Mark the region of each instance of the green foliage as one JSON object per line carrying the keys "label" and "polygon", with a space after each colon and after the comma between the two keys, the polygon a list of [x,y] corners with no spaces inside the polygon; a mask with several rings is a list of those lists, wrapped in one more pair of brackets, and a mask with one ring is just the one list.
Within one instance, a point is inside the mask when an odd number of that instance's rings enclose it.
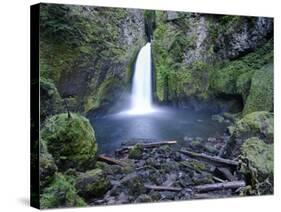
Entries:
{"label": "green foliage", "polygon": [[55,175],[55,177],[51,184],[43,190],[40,200],[40,207],[45,209],[49,208],[70,207],[80,207],[87,206],[87,205],[82,198],[78,196],[75,188],[73,185],[73,180],[59,173]]}
{"label": "green foliage", "polygon": [[261,69],[256,71],[253,76],[252,79],[251,87],[249,90],[249,95],[246,102],[243,112],[244,115],[255,111],[273,111],[273,65],[272,64],[266,66]]}
{"label": "green foliage", "polygon": [[42,138],[47,142],[47,146],[49,151],[54,158],[57,165],[61,170],[65,170],[69,168],[83,169],[86,165],[93,164],[97,149],[97,146],[94,131],[89,122],[86,118],[80,115],[72,113],[70,118],[67,113],[64,113],[53,116],[46,120],[45,125],[42,130],[41,133]]}

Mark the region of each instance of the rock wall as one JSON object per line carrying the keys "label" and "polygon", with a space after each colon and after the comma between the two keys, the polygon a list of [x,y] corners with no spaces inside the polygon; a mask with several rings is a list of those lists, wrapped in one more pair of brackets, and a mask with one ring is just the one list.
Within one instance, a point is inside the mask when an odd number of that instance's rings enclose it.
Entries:
{"label": "rock wall", "polygon": [[66,99],[67,104],[71,111],[87,112],[99,108],[107,109],[128,89],[131,76],[131,68],[138,51],[145,44],[144,10],[81,6],[48,4],[41,4],[40,15],[40,70],[41,78],[45,78],[54,82],[62,98]]}
{"label": "rock wall", "polygon": [[[153,48],[154,61],[156,73],[156,88],[155,95],[160,103],[169,103],[183,107],[190,106],[196,109],[203,109],[206,104],[214,110],[228,110],[235,112],[243,109],[244,105],[252,105],[253,103],[247,103],[248,97],[252,91],[251,86],[252,76],[265,65],[273,63],[273,18],[212,15],[205,14],[156,11],[156,27],[154,31]],[[264,109],[271,111],[273,106],[266,106]],[[266,75],[271,73],[273,69],[271,65],[271,71],[264,72]],[[272,96],[272,85],[271,87],[268,94]],[[255,100],[250,97],[250,101]],[[253,111],[244,111],[247,113]],[[224,105],[223,109],[220,105]]]}

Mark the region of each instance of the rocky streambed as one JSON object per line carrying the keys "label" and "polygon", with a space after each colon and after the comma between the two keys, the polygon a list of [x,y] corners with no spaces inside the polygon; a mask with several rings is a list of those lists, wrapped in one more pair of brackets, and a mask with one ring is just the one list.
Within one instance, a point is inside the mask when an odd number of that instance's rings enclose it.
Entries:
{"label": "rocky streambed", "polygon": [[175,141],[159,141],[148,139],[139,140],[134,146],[129,142],[123,143],[120,149],[111,154],[96,154],[97,150],[91,126],[88,120],[76,114],[63,114],[52,117],[45,125],[42,131],[41,148],[40,170],[41,208],[120,204],[131,203],[214,198],[221,198],[237,196],[273,194],[273,114],[261,111],[249,114],[240,119],[235,117],[228,130],[228,136],[209,137],[205,139],[198,137],[185,137],[187,144],[184,148]]}

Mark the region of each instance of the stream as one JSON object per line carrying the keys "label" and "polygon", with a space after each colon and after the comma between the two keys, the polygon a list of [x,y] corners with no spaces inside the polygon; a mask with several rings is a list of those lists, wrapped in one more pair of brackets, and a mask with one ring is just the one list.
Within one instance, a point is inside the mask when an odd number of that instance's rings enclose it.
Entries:
{"label": "stream", "polygon": [[90,120],[95,130],[96,137],[100,153],[112,153],[122,145],[122,143],[131,142],[132,140],[145,139],[152,139],[164,141],[165,140],[177,140],[179,145],[184,147],[184,146],[188,145],[187,137],[200,137],[204,139],[211,137],[215,137],[223,135],[226,129],[227,125],[226,123],[220,123],[211,119],[212,114],[204,112],[198,112],[185,109],[179,109],[166,107],[162,107],[155,112],[142,115],[135,115],[123,113],[105,116],[100,118],[89,117]]}

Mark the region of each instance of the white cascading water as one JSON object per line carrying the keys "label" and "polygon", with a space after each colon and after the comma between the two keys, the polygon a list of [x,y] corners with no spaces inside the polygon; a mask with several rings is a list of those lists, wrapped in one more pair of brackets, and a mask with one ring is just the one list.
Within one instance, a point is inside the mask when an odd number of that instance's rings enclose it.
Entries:
{"label": "white cascading water", "polygon": [[149,113],[154,111],[153,105],[152,102],[152,85],[151,62],[151,44],[147,43],[140,51],[137,58],[135,66],[135,68],[132,85],[131,107],[129,111],[126,111],[130,114],[144,114]]}

